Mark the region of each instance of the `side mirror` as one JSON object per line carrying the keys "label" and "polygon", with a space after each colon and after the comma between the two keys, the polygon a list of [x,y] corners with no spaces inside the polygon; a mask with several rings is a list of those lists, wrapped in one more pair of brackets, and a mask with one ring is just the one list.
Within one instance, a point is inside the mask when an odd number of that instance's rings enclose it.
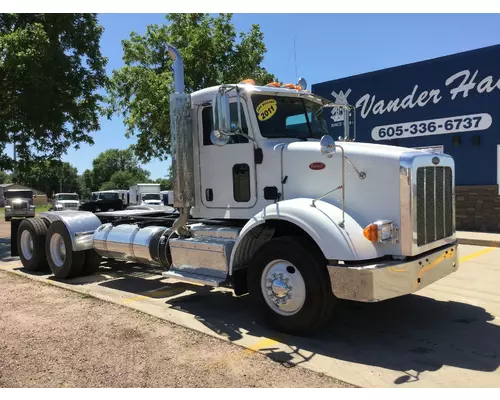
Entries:
{"label": "side mirror", "polygon": [[[214,96],[212,104],[213,106],[213,131],[211,135],[211,140],[213,144],[220,146],[227,144],[230,136],[231,136],[243,133],[242,124],[239,88],[236,86],[222,86]],[[236,94],[236,101],[237,111],[236,120],[231,120],[231,112],[229,91],[235,90]]]}
{"label": "side mirror", "polygon": [[213,113],[214,135],[219,139],[224,136],[228,136],[232,134],[231,129],[230,106],[230,98],[228,93],[222,88],[214,95],[213,102]]}
{"label": "side mirror", "polygon": [[321,138],[320,143],[321,153],[328,158],[331,158],[336,152],[336,147],[334,139],[329,135],[325,135]]}

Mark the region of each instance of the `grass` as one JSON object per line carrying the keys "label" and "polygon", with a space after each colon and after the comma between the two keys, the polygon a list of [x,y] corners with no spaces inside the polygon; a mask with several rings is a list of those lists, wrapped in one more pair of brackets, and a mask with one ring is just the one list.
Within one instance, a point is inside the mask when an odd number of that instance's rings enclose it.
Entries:
{"label": "grass", "polygon": [[[49,203],[45,205],[37,205],[35,208],[35,215],[36,215],[40,213],[48,211],[48,210],[50,207]],[[5,208],[3,207],[1,208],[0,209],[0,217],[3,217],[5,213]]]}

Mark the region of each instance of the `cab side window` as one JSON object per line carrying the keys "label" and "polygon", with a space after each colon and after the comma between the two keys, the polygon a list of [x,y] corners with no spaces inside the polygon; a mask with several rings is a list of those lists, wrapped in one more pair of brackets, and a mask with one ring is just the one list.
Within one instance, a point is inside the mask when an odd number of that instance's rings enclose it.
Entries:
{"label": "cab side window", "polygon": [[[207,107],[203,108],[202,113],[203,144],[204,146],[213,145],[210,138],[211,133],[213,130],[213,115],[212,106]],[[230,137],[228,144],[237,144],[248,143],[248,139],[241,135],[234,135]],[[231,124],[237,124],[237,103],[231,103],[230,106],[231,120]],[[243,110],[241,109],[241,115],[243,132],[248,135],[248,128]],[[242,107],[241,102],[240,105]]]}

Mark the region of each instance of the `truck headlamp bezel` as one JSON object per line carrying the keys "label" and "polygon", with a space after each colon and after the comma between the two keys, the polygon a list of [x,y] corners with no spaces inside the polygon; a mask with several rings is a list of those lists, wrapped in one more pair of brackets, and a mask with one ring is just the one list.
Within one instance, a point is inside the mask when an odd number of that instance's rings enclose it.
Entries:
{"label": "truck headlamp bezel", "polygon": [[369,225],[364,229],[363,233],[365,237],[373,243],[399,243],[399,228],[393,221],[389,220],[379,220]]}

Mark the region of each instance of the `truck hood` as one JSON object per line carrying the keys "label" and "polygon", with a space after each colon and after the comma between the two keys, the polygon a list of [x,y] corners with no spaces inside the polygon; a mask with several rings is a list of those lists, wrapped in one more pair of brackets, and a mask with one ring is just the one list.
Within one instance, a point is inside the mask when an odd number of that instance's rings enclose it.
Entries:
{"label": "truck hood", "polygon": [[[400,195],[399,191],[400,173],[400,160],[402,155],[409,152],[421,154],[428,157],[429,153],[401,147],[377,145],[365,143],[345,142],[335,142],[344,149],[344,153],[344,184],[344,210],[354,218],[364,227],[378,220],[391,220],[399,224],[400,216]],[[323,200],[339,207],[342,206],[342,153],[340,147],[330,159],[322,154],[319,141],[285,143],[282,153],[283,177],[285,181],[283,188],[282,199],[303,198],[318,198],[325,196]],[[328,193],[336,188],[338,189],[329,194]]]}

